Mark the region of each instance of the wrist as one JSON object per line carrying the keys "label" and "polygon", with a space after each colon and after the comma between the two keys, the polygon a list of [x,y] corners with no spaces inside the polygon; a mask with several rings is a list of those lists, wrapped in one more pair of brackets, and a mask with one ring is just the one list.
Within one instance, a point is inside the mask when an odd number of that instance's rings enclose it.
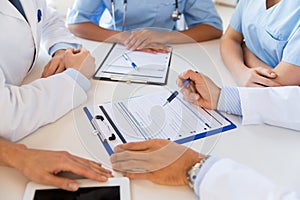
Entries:
{"label": "wrist", "polygon": [[185,170],[184,183],[187,185],[189,185],[189,180],[187,179],[188,175],[188,173],[190,170],[195,164],[200,162],[204,157],[205,156],[197,152],[195,152],[193,150],[194,155],[188,156],[189,158],[188,163]]}
{"label": "wrist", "polygon": [[180,43],[181,37],[180,39],[180,35],[181,33],[177,31],[172,31],[170,32],[163,32],[159,33],[162,35],[158,38],[160,38],[160,43],[165,44],[173,44]]}
{"label": "wrist", "polygon": [[188,171],[187,174],[187,181],[189,186],[193,189],[194,189],[194,186],[197,175],[201,169],[201,168],[206,161],[210,156],[208,155],[204,156],[206,155],[199,155],[201,156],[199,161],[194,164]]}
{"label": "wrist", "polygon": [[63,55],[64,54],[66,50],[64,49],[60,49],[56,51],[52,56],[52,57],[60,55]]}
{"label": "wrist", "polygon": [[218,87],[217,86],[216,93],[214,95],[215,99],[212,101],[214,102],[212,106],[212,109],[217,109],[218,108],[219,100],[220,102],[220,97],[222,89]]}
{"label": "wrist", "polygon": [[127,39],[129,37],[130,33],[124,32],[117,32],[116,30],[116,32],[112,37],[108,39],[108,42],[111,42],[120,44],[124,44],[124,43]]}
{"label": "wrist", "polygon": [[20,165],[19,163],[20,159],[16,158],[19,157],[21,158],[24,157],[22,152],[28,148],[25,145],[21,144],[17,144],[7,141],[3,141],[5,142],[1,142],[1,164],[5,166],[16,168],[18,169]]}

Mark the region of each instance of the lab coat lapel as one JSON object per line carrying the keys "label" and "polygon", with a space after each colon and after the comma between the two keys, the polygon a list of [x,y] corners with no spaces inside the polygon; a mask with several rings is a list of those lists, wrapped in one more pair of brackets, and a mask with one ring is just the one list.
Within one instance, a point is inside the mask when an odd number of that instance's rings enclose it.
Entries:
{"label": "lab coat lapel", "polygon": [[1,3],[0,4],[1,5],[0,8],[0,12],[6,15],[26,21],[20,12],[7,0],[0,0]]}
{"label": "lab coat lapel", "polygon": [[29,71],[31,71],[32,67],[35,63],[36,62],[39,50],[39,42],[40,42],[38,26],[37,11],[38,13],[37,1],[35,0],[20,0],[20,1],[22,5],[29,24],[30,25],[33,38],[35,47],[35,51],[34,58],[32,64],[32,65]]}
{"label": "lab coat lapel", "polygon": [[34,39],[36,47],[37,45],[37,32],[37,9],[33,2],[33,0],[20,0],[21,3],[23,7],[25,14],[27,18],[27,20],[31,28],[33,37]]}

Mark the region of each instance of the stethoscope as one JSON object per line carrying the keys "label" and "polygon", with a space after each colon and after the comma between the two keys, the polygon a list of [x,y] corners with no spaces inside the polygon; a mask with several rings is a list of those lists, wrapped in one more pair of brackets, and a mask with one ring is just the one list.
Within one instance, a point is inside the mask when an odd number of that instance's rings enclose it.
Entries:
{"label": "stethoscope", "polygon": [[[176,21],[180,19],[181,17],[181,13],[179,12],[178,5],[178,0],[175,0],[175,10],[173,11],[171,16],[172,20]],[[127,0],[124,0],[123,3],[123,11],[124,9],[123,18],[122,27],[122,31],[124,31],[124,27],[126,18],[127,4]],[[113,21],[113,25],[115,31],[116,29],[115,12],[115,1],[113,0],[111,0],[112,15]]]}

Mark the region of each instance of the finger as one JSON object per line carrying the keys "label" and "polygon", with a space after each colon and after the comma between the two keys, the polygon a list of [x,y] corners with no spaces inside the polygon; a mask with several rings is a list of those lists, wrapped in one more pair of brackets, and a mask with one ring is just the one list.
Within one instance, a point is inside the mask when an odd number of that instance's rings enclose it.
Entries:
{"label": "finger", "polygon": [[171,50],[171,48],[167,47],[164,47],[156,49],[157,53],[169,53]]}
{"label": "finger", "polygon": [[101,171],[97,171],[93,169],[94,168],[87,163],[85,164],[77,163],[73,162],[71,165],[71,163],[67,163],[62,167],[61,167],[63,171],[68,171],[73,173],[87,178],[90,179],[98,181],[103,182],[107,181],[107,178],[112,176],[108,174]]}
{"label": "finger", "polygon": [[135,42],[137,36],[135,32],[132,32],[128,38],[124,43],[127,49],[129,50]]}
{"label": "finger", "polygon": [[181,88],[180,91],[184,96],[188,96],[198,94],[195,89],[194,87],[195,87],[194,83],[193,82],[189,82],[191,83],[185,87]]}
{"label": "finger", "polygon": [[61,162],[58,163],[56,167],[57,170],[55,171],[66,171],[71,172],[78,175],[83,176],[87,178],[92,179],[98,181],[102,181],[100,182],[106,181],[109,176],[108,174],[101,172],[103,171],[95,170],[93,167],[93,166],[89,160],[88,160],[85,162],[80,162],[85,160],[77,159],[75,157],[68,153],[62,153],[61,152],[60,157]]}
{"label": "finger", "polygon": [[191,98],[184,96],[183,99],[188,102],[193,104],[198,105],[198,101],[200,98],[197,100],[196,100],[193,98]]}
{"label": "finger", "polygon": [[260,68],[262,69],[255,69],[256,73],[253,77],[251,82],[247,84],[247,86],[251,86],[253,83],[255,87],[258,87],[258,85],[266,87],[271,87],[280,86],[280,84],[275,81],[274,80],[264,76],[264,75],[261,74],[266,73],[266,71],[269,71],[265,69]]}
{"label": "finger", "polygon": [[99,173],[101,173],[107,176],[107,177],[111,177],[112,172],[109,170],[102,167],[102,164],[89,160],[75,156],[71,159],[74,159],[74,162],[83,164],[84,166],[87,162],[89,164],[92,169]]}
{"label": "finger", "polygon": [[55,72],[55,74],[63,72],[66,68],[65,69],[65,65],[64,62],[60,62]]}
{"label": "finger", "polygon": [[253,82],[250,83],[245,85],[247,87],[257,87],[261,88],[268,87],[263,85]]}
{"label": "finger", "polygon": [[131,151],[144,151],[149,149],[149,146],[151,146],[150,141],[152,140],[147,140],[149,141],[137,142],[133,142],[122,144],[119,145],[114,148],[114,152]]}
{"label": "finger", "polygon": [[281,86],[280,84],[275,81],[271,80],[273,79],[266,78],[262,76],[259,76],[255,82],[257,84],[259,84],[263,86],[270,87],[274,87]]}
{"label": "finger", "polygon": [[136,49],[137,50],[145,48],[147,48],[147,47],[151,49],[155,50],[155,48],[151,47],[149,39],[146,37],[144,37],[139,40],[137,41],[140,43],[136,43],[135,47]]}
{"label": "finger", "polygon": [[[203,74],[196,72],[192,70],[187,70],[187,71],[181,74],[180,74],[178,78],[182,80],[184,80],[188,79],[189,77],[192,81],[197,82],[203,81],[205,76]],[[178,83],[182,84],[182,81],[180,83],[178,80]],[[180,85],[179,85],[180,87],[182,86]]]}
{"label": "finger", "polygon": [[63,177],[59,177],[55,175],[50,174],[46,174],[48,175],[43,176],[42,180],[37,182],[47,185],[51,185],[65,190],[72,191],[77,191],[79,187],[79,185],[77,181],[75,180]]}
{"label": "finger", "polygon": [[75,54],[79,53],[84,49],[80,48],[77,48],[79,49],[71,49],[73,54]]}
{"label": "finger", "polygon": [[72,159],[74,163],[81,163],[79,164],[87,166],[96,172],[101,174],[107,177],[111,177],[112,172],[109,170],[102,167],[102,164],[95,162],[91,160],[86,159],[73,155],[70,154],[70,159]]}
{"label": "finger", "polygon": [[47,72],[50,65],[50,61],[49,64],[48,62],[46,66],[45,66],[41,77],[44,78],[46,78],[48,76]]}
{"label": "finger", "polygon": [[137,49],[137,51],[140,51],[153,54],[157,54],[157,50],[150,48],[144,48],[140,49]]}
{"label": "finger", "polygon": [[143,48],[138,47],[137,50],[138,51],[142,51],[150,53],[169,53],[171,50],[171,48],[163,45],[149,45],[151,46],[147,46]]}
{"label": "finger", "polygon": [[137,48],[142,48],[145,47],[141,44],[145,43],[143,42],[147,43],[147,38],[139,37],[135,39],[134,43],[131,44],[130,50],[133,51],[139,49]]}
{"label": "finger", "polygon": [[256,71],[258,74],[263,76],[269,78],[273,79],[277,77],[277,74],[274,72],[272,70],[261,67],[260,67],[256,69]]}
{"label": "finger", "polygon": [[149,171],[147,168],[150,167],[149,163],[144,161],[145,160],[127,160],[129,159],[122,161],[113,161],[112,164],[112,168],[117,171],[122,172],[135,172],[137,173]]}
{"label": "finger", "polygon": [[124,162],[126,162],[132,160],[144,162],[146,158],[145,157],[146,153],[149,153],[147,152],[125,151],[124,152],[114,153],[110,158],[111,163]]}
{"label": "finger", "polygon": [[60,61],[60,59],[53,58],[50,63],[49,67],[47,71],[47,76],[51,76],[51,75],[55,74],[55,73],[58,68],[60,64],[61,59]]}
{"label": "finger", "polygon": [[144,43],[146,44],[148,43],[147,40],[148,40],[147,33],[149,31],[145,30],[142,30],[138,32],[134,32],[132,35],[132,37],[130,41],[127,46],[127,48],[128,48],[133,51],[134,50],[138,50],[136,49],[141,48],[145,47],[141,45]]}
{"label": "finger", "polygon": [[200,99],[200,95],[195,93],[188,93],[190,94],[186,95],[183,96],[184,100],[185,100],[191,103],[195,103]]}

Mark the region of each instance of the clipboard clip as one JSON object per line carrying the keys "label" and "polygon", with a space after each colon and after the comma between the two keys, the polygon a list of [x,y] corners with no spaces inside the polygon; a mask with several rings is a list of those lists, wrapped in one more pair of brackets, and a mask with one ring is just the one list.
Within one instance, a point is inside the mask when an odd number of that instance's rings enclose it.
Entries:
{"label": "clipboard clip", "polygon": [[105,135],[101,132],[99,127],[96,121],[95,122],[95,118],[94,117],[91,121],[92,124],[94,128],[93,132],[92,130],[93,135],[98,135],[103,143],[104,141],[105,143],[106,139]]}
{"label": "clipboard clip", "polygon": [[132,78],[113,76],[111,76],[110,79],[116,81],[120,81],[128,83],[147,83],[148,81],[148,79],[142,79]]}

